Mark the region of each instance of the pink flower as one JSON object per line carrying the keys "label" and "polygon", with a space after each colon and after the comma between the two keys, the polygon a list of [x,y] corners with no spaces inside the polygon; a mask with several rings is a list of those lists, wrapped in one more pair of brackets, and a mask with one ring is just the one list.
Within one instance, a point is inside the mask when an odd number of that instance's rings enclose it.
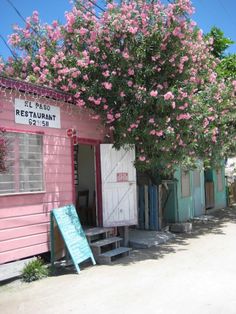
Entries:
{"label": "pink flower", "polygon": [[112,84],[113,83],[105,82],[101,84],[103,85],[105,89],[110,90],[112,89]]}
{"label": "pink flower", "polygon": [[123,52],[122,55],[125,59],[129,59],[129,54],[127,52]]}
{"label": "pink flower", "polygon": [[167,100],[174,99],[174,94],[173,96],[172,92],[168,92],[164,95],[164,99]]}
{"label": "pink flower", "polygon": [[129,27],[128,30],[131,34],[136,34],[138,30],[138,28],[136,27]]}
{"label": "pink flower", "polygon": [[142,155],[142,156],[139,157],[139,160],[143,162],[144,161],[146,160],[146,157]]}
{"label": "pink flower", "polygon": [[128,74],[131,76],[134,75],[134,70],[129,68],[128,70]]}
{"label": "pink flower", "polygon": [[127,83],[128,86],[131,87],[132,87],[133,83],[130,79]]}
{"label": "pink flower", "polygon": [[88,30],[82,27],[79,31],[79,33],[82,37],[83,36],[88,32]]}
{"label": "pink flower", "polygon": [[120,113],[116,113],[115,116],[116,119],[120,118],[121,114]]}
{"label": "pink flower", "polygon": [[150,121],[148,122],[153,124],[155,122],[154,119],[155,118],[151,118],[148,120]]}
{"label": "pink flower", "polygon": [[156,133],[156,131],[154,130],[152,130],[148,133],[151,135],[155,135]]}
{"label": "pink flower", "polygon": [[127,96],[126,95],[123,91],[121,93],[120,91],[120,96],[123,97]]}
{"label": "pink flower", "polygon": [[150,96],[155,97],[157,96],[158,92],[153,90],[150,92]]}
{"label": "pink flower", "polygon": [[156,131],[156,135],[160,137],[163,135],[163,131],[161,129],[160,131]]}
{"label": "pink flower", "polygon": [[191,117],[192,116],[188,113],[184,114],[181,114],[176,117],[176,120],[179,120],[177,121],[182,120],[189,120]]}
{"label": "pink flower", "polygon": [[102,75],[105,77],[109,77],[110,75],[109,71],[108,70],[104,72],[102,72]]}

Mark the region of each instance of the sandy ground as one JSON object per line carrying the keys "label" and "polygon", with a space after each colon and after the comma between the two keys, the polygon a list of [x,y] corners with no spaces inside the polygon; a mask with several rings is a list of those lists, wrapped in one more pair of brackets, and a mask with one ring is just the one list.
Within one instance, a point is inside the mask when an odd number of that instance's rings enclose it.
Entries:
{"label": "sandy ground", "polygon": [[236,209],[218,212],[217,218],[206,223],[200,222],[196,223],[192,234],[178,236],[173,242],[163,245],[159,248],[133,251],[130,257],[124,258],[110,266],[85,267],[79,276],[72,272],[29,284],[24,284],[16,282],[0,287],[0,313],[4,314],[27,313],[43,314],[50,313],[78,313],[83,314],[94,313],[98,314],[155,313],[176,314],[181,313],[200,314],[236,314]]}

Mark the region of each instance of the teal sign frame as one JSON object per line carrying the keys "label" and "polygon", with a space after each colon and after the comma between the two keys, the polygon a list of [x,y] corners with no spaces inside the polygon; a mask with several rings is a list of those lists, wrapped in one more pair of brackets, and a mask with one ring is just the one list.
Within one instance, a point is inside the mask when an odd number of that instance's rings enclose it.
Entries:
{"label": "teal sign frame", "polygon": [[96,263],[94,257],[82,227],[74,205],[68,205],[63,207],[54,209],[51,212],[51,218],[50,225],[51,233],[50,231],[51,249],[51,265],[54,270],[55,256],[55,249],[54,245],[55,241],[54,230],[54,219],[56,221],[66,246],[69,254],[73,262],[78,273],[80,273],[80,269],[78,264],[90,258],[94,266]]}

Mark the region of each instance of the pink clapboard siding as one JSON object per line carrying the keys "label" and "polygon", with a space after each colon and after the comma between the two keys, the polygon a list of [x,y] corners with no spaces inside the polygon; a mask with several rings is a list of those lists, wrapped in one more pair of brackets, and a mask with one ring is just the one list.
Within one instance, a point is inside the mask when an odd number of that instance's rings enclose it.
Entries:
{"label": "pink clapboard siding", "polygon": [[92,115],[88,111],[76,109],[74,105],[64,103],[48,99],[38,99],[41,103],[61,107],[61,129],[38,127],[20,124],[16,124],[14,120],[14,98],[23,98],[29,100],[34,100],[28,95],[18,92],[9,93],[0,92],[0,127],[3,127],[10,131],[29,132],[43,132],[44,187],[45,191],[38,193],[21,194],[0,196],[0,264],[38,254],[46,252],[50,250],[50,211],[55,208],[69,204],[74,203],[74,193],[72,163],[72,144],[71,139],[66,136],[66,128],[75,128],[80,138],[83,138],[102,141],[104,134],[104,130],[99,121],[93,119]]}

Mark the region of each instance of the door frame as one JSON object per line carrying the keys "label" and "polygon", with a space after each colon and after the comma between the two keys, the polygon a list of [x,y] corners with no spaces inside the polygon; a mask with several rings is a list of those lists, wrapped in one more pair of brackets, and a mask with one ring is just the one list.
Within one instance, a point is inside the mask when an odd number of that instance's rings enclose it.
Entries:
{"label": "door frame", "polygon": [[[96,196],[96,202],[97,222],[98,226],[102,227],[103,221],[102,205],[102,201],[101,170],[100,147],[100,144],[103,142],[100,140],[98,140],[86,138],[82,138],[78,137],[77,145],[81,144],[88,145],[89,145],[94,147],[95,155],[95,176]],[[76,198],[74,186],[74,165],[73,142],[73,138],[71,141],[71,148],[72,168],[72,172],[73,192],[73,201],[75,205],[76,199]]]}

